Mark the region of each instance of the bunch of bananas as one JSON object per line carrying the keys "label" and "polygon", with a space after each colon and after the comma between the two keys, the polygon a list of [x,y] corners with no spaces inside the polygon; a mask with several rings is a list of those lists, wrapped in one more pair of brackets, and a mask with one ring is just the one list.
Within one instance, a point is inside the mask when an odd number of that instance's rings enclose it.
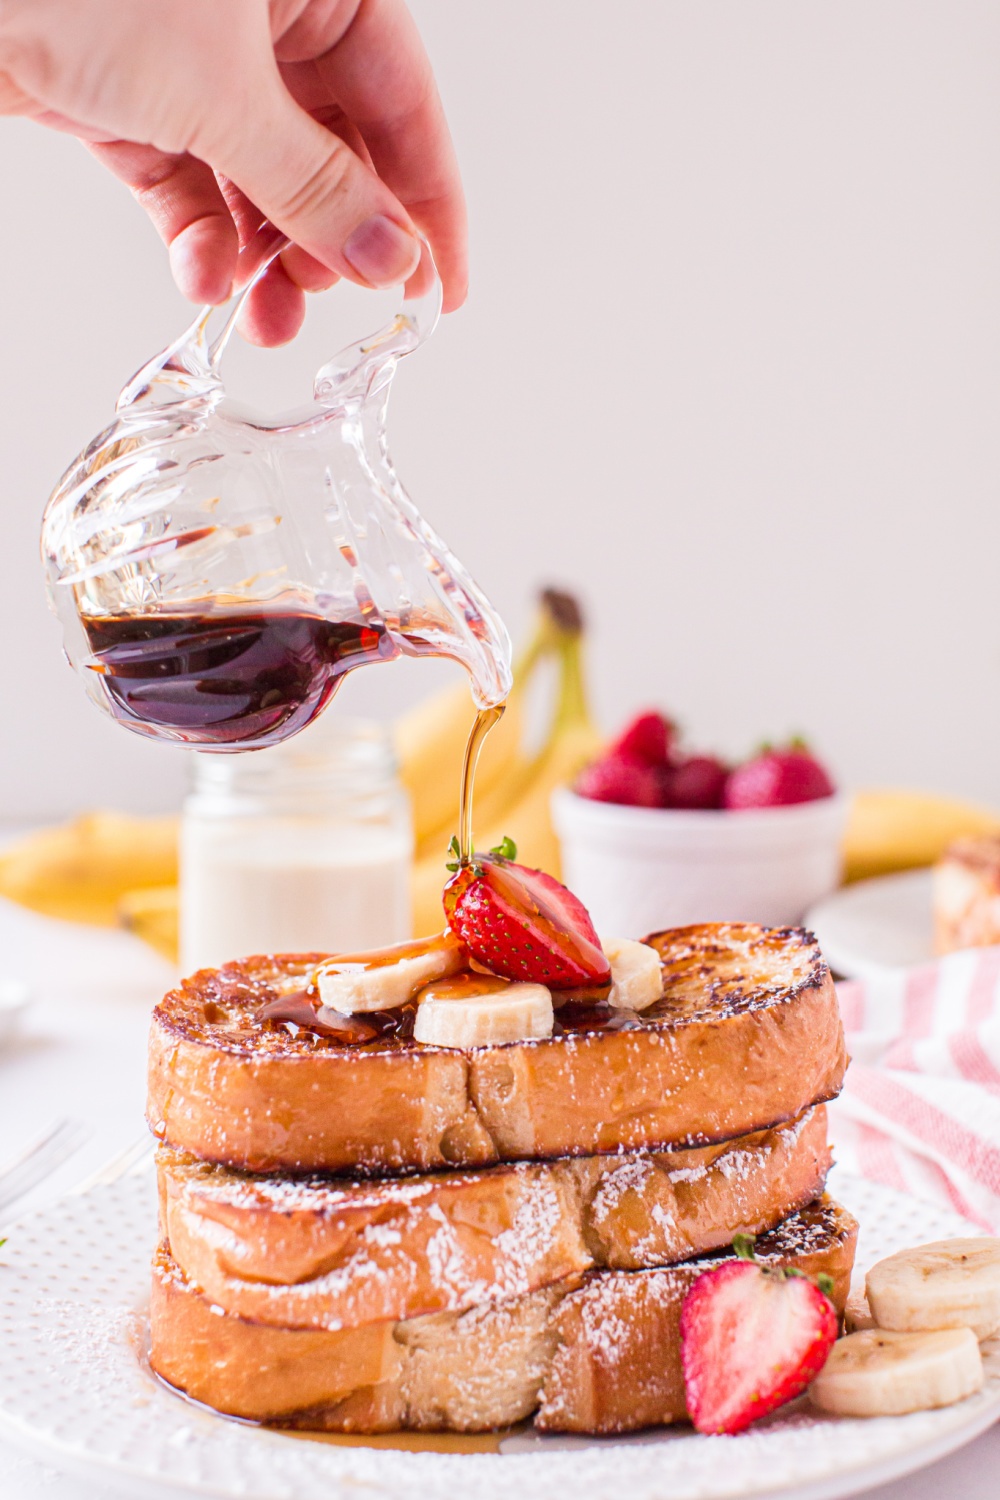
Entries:
{"label": "bunch of bananas", "polygon": [[46,828],[19,841],[0,854],[0,895],[42,913],[67,920],[106,926],[118,925],[120,902],[127,891],[176,885],[178,826],[176,817],[136,817],[106,810],[80,816],[68,824]]}
{"label": "bunch of bananas", "polygon": [[878,789],[855,793],[851,803],[844,843],[844,878],[848,882],[934,864],[957,838],[1000,831],[1000,815],[995,811],[962,801],[911,790]]}
{"label": "bunch of bananas", "polygon": [[[476,775],[474,805],[479,848],[495,846],[506,833],[514,839],[524,862],[558,872],[558,847],[548,812],[552,789],[570,780],[601,744],[587,712],[582,673],[583,637],[579,609],[570,596],[546,590],[532,639],[515,664],[514,685],[503,717],[487,738]],[[138,818],[112,812],[97,812],[27,837],[0,855],[0,895],[48,915],[88,923],[125,926],[174,962],[178,949],[178,823],[176,818]],[[441,898],[448,844],[458,825],[459,786],[466,743],[474,714],[467,687],[461,682],[421,704],[397,721],[395,738],[401,776],[411,797],[416,845],[413,885],[414,931],[431,932],[443,926]],[[552,667],[556,689],[542,748],[532,751],[527,744],[527,696],[542,662]]]}

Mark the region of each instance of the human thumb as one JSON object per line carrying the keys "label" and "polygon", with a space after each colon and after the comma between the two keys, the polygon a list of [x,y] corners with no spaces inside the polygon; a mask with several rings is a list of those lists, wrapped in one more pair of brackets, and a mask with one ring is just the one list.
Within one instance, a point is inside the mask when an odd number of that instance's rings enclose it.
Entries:
{"label": "human thumb", "polygon": [[208,147],[203,157],[217,171],[228,177],[293,241],[338,274],[373,288],[401,284],[417,269],[422,245],[405,209],[382,181],[343,141],[303,111],[279,81],[265,109],[254,108],[252,121],[245,121],[216,147]]}

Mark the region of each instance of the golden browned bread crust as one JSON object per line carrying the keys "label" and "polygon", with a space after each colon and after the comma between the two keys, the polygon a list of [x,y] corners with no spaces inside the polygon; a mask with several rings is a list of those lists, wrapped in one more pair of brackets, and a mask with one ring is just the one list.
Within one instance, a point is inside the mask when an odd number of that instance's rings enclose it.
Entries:
{"label": "golden browned bread crust", "polygon": [[725,1144],[661,1154],[582,1158],[367,1183],[325,1179],[278,1179],[247,1176],[162,1148],[158,1157],[162,1235],[179,1267],[215,1304],[243,1318],[284,1327],[336,1329],[495,1302],[522,1295],[596,1265],[627,1269],[669,1264],[731,1243],[734,1234],[765,1231],[821,1194],[830,1161],[824,1106],[815,1106],[791,1123]]}
{"label": "golden browned bread crust", "polygon": [[421,1045],[401,1035],[352,1046],[254,1019],[263,1003],[306,984],[322,955],[260,958],[197,974],[167,995],[154,1012],[150,1042],[148,1119],[159,1139],[200,1158],[256,1172],[360,1171],[381,1174],[532,1159],[708,1144],[770,1127],[838,1093],[846,1062],[837,1002],[828,970],[811,935],[800,929],[766,929],[746,924],[710,924],[658,933],[647,939],[663,956],[664,998],[644,1013],[612,1012],[603,1026],[591,1021],[541,1040],[462,1052]]}
{"label": "golden browned bread crust", "polygon": [[933,869],[933,905],[936,950],[940,953],[1000,943],[1000,834],[962,838],[953,844]]}
{"label": "golden browned bread crust", "polygon": [[[151,1364],[165,1380],[215,1409],[245,1418],[313,1430],[371,1432],[401,1429],[476,1431],[509,1425],[537,1413],[536,1422],[549,1430],[615,1432],[674,1421],[684,1415],[678,1324],[682,1299],[695,1278],[719,1257],[656,1270],[590,1272],[508,1301],[396,1323],[382,1323],[338,1331],[276,1328],[219,1311],[183,1274],[164,1248],[154,1261],[151,1313]],[[791,1217],[757,1242],[760,1259],[772,1264],[795,1264],[813,1275],[823,1270],[834,1279],[833,1302],[841,1312],[850,1282],[857,1226],[846,1212],[826,1198]]]}
{"label": "golden browned bread crust", "polygon": [[[680,1355],[680,1312],[688,1290],[707,1263],[703,1260],[638,1274],[624,1287],[612,1273],[595,1274],[561,1300],[553,1315],[556,1345],[547,1373],[534,1423],[543,1430],[612,1433],[683,1420],[686,1410]],[[833,1278],[832,1299],[841,1317],[849,1291],[857,1238],[857,1223],[844,1209],[828,1200],[788,1219],[758,1241],[758,1258],[772,1264],[793,1264],[812,1277],[824,1272]]]}

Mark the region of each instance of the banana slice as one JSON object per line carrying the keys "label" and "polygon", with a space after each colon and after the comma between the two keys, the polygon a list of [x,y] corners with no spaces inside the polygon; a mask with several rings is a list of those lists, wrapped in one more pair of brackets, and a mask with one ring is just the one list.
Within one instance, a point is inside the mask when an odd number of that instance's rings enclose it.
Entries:
{"label": "banana slice", "polygon": [[862,1417],[896,1415],[950,1405],[978,1391],[985,1381],[978,1341],[969,1328],[927,1332],[898,1332],[875,1329],[858,1331],[836,1341],[821,1372],[809,1388],[810,1400],[821,1410],[843,1416]]}
{"label": "banana slice", "polygon": [[468,961],[466,950],[449,931],[435,938],[398,945],[362,954],[339,956],[325,964],[317,973],[316,980],[322,1006],[344,1015],[360,1014],[394,1008],[408,1003],[420,990],[433,981],[458,973]]}
{"label": "banana slice", "polygon": [[514,1042],[550,1036],[553,1029],[553,1009],[551,992],[541,984],[512,982],[480,974],[466,974],[453,979],[429,985],[419,995],[413,1035],[418,1042],[443,1047],[463,1049]]}
{"label": "banana slice", "polygon": [[612,1006],[637,1011],[644,1010],[662,997],[663,986],[660,956],[654,948],[637,941],[617,938],[601,939],[601,945],[610,965],[612,981],[609,1002]]}
{"label": "banana slice", "polygon": [[844,1323],[846,1331],[850,1333],[871,1329],[877,1326],[862,1288],[852,1290],[846,1302],[844,1312]]}
{"label": "banana slice", "polygon": [[905,1331],[970,1328],[981,1341],[1000,1329],[1000,1238],[976,1237],[934,1242],[895,1254],[875,1264],[866,1276],[866,1297],[878,1328]]}

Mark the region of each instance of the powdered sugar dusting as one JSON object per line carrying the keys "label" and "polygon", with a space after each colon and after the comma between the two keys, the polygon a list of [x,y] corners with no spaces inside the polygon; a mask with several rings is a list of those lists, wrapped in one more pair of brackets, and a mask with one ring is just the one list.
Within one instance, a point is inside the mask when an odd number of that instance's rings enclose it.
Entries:
{"label": "powdered sugar dusting", "polygon": [[[377,1183],[315,1178],[284,1182],[208,1167],[166,1150],[161,1153],[161,1168],[167,1187],[169,1239],[180,1265],[211,1297],[241,1316],[299,1327],[347,1328],[370,1320],[403,1318],[517,1296],[594,1265],[631,1269],[665,1264],[728,1243],[734,1224],[765,1228],[821,1188],[822,1168],[813,1139],[822,1137],[822,1117],[810,1109],[805,1119],[726,1147],[525,1164]],[[810,1119],[819,1129],[802,1136]]]}

